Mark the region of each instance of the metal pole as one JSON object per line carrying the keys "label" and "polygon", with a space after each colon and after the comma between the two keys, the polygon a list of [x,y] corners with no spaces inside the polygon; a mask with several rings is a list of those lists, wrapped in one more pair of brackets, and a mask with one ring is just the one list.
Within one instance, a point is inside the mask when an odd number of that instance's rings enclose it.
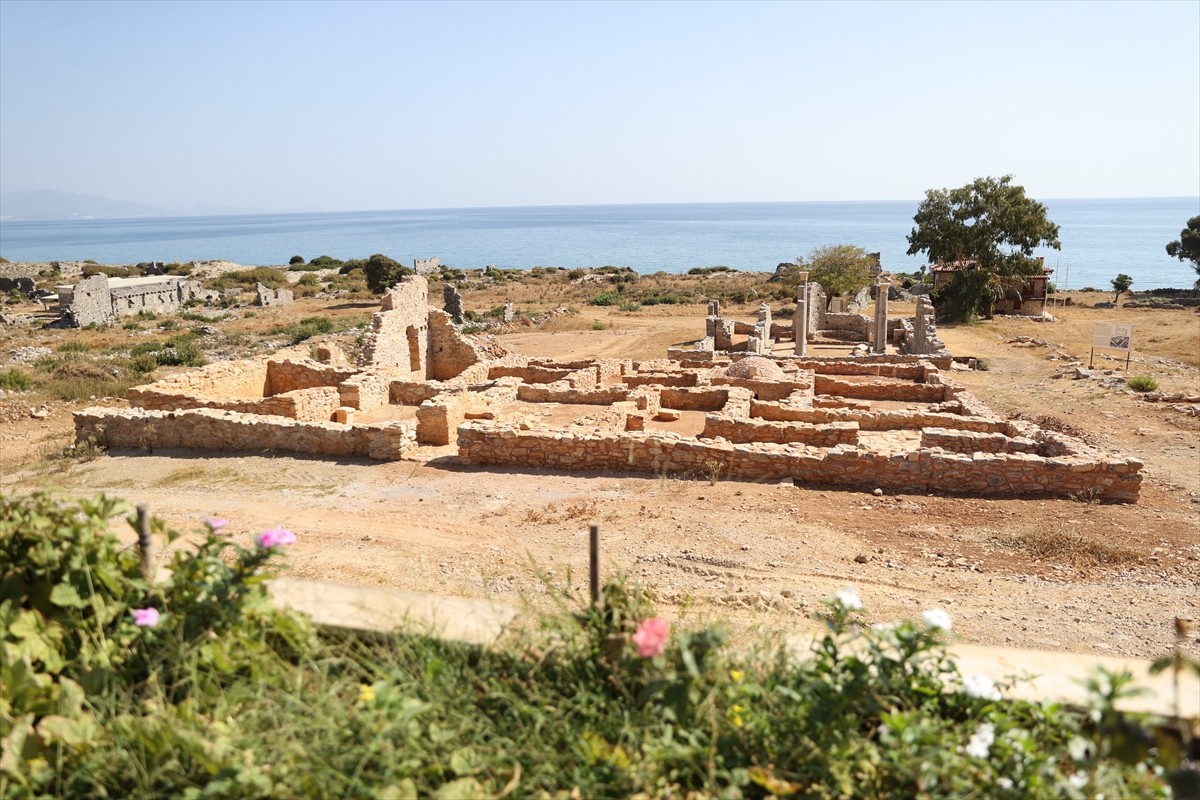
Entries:
{"label": "metal pole", "polygon": [[599,526],[594,524],[589,526],[589,532],[590,592],[592,605],[598,608],[600,601],[599,552]]}
{"label": "metal pole", "polygon": [[143,575],[148,580],[154,580],[154,568],[151,536],[150,535],[150,523],[147,505],[143,503],[136,506],[138,537],[138,544]]}

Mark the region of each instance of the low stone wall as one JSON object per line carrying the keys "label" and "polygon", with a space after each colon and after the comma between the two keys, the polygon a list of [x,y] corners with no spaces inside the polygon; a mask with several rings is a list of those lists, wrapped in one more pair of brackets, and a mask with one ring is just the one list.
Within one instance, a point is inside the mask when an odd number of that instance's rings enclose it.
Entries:
{"label": "low stone wall", "polygon": [[949,385],[904,382],[884,379],[863,383],[844,381],[825,375],[816,375],[814,379],[814,391],[819,394],[836,395],[847,398],[860,399],[923,402],[942,402],[952,398],[955,390]]}
{"label": "low stone wall", "polygon": [[562,368],[549,368],[536,365],[528,364],[524,365],[492,365],[488,371],[488,379],[493,380],[503,377],[516,377],[528,384],[547,384],[566,379],[576,369]]}
{"label": "low stone wall", "polygon": [[359,370],[347,367],[337,367],[305,359],[269,359],[267,365],[266,394],[273,395],[296,390],[318,387],[334,387],[356,374]]}
{"label": "low stone wall", "polygon": [[397,405],[418,406],[445,390],[442,384],[435,382],[417,382],[402,380],[392,380],[389,386],[389,402]]}
{"label": "low stone wall", "polygon": [[721,411],[730,400],[731,388],[691,387],[665,387],[659,393],[662,407],[675,410]]}
{"label": "low stone wall", "polygon": [[207,404],[210,399],[225,400],[241,399],[256,400],[268,395],[268,359],[259,358],[251,360],[221,362],[174,375],[147,385],[130,389],[126,398],[135,406],[157,410],[200,407]]}
{"label": "low stone wall", "polygon": [[1002,433],[990,433],[956,430],[950,430],[943,428],[926,428],[921,431],[921,447],[928,448],[937,447],[951,452],[968,453],[982,452],[987,453],[1032,453],[1040,455],[1047,455],[1039,451],[1039,442],[1023,437],[1010,437]]}
{"label": "low stone wall", "polygon": [[892,490],[999,495],[1069,495],[1092,490],[1103,499],[1135,503],[1141,485],[1140,462],[1133,459],[1101,458],[1048,458],[1027,454],[958,454],[925,447],[906,454],[886,455],[843,445],[828,449],[772,443],[738,444],[722,441],[684,439],[672,434],[629,432],[615,435],[534,432],[471,421],[458,428],[460,459],[467,464],[586,471],[629,471],[659,474],[678,473],[704,475],[719,467],[722,476],[745,480],[775,480],[789,477],[800,483],[877,487]]}
{"label": "low stone wall", "polygon": [[392,377],[375,373],[365,372],[356,374],[353,378],[342,382],[338,387],[341,399],[340,405],[357,409],[361,411],[368,411],[390,403]]}
{"label": "low stone wall", "polygon": [[708,415],[705,420],[704,438],[720,437],[735,443],[767,442],[780,443],[798,443],[815,447],[830,448],[840,444],[854,445],[858,443],[859,425],[853,422],[835,422],[821,425],[801,422],[775,422],[752,419],[737,419],[723,415]]}
{"label": "low stone wall", "polygon": [[693,387],[697,385],[698,377],[696,373],[683,373],[679,374],[661,373],[645,373],[647,374],[629,375],[621,377],[621,382],[630,387],[651,386],[678,387]]}
{"label": "low stone wall", "polygon": [[581,390],[572,388],[563,381],[554,384],[542,385],[523,384],[518,387],[517,399],[530,403],[549,402],[592,405],[607,405],[627,399],[630,393],[629,387],[618,385],[599,389]]}
{"label": "low stone wall", "polygon": [[808,408],[756,401],[751,404],[750,417],[770,421],[785,421],[824,424],[836,422],[854,422],[864,431],[913,430],[935,428],[1011,436],[1013,431],[1010,423],[998,418],[962,416],[947,413],[891,410],[866,410],[833,407],[819,408]]}
{"label": "low stone wall", "polygon": [[409,421],[356,425],[328,422],[304,422],[280,417],[242,414],[237,412],[205,409],[179,411],[97,408],[93,407],[74,413],[76,440],[81,442],[91,438],[107,447],[146,449],[192,449],[226,451],[276,451],[389,460],[400,459],[416,442],[415,425]]}

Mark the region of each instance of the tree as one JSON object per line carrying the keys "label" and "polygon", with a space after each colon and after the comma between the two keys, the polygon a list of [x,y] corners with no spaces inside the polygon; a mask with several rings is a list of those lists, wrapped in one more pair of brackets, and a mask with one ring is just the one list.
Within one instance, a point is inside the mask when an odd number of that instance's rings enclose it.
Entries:
{"label": "tree", "polygon": [[879,264],[874,256],[861,247],[846,244],[819,246],[811,252],[807,260],[797,258],[799,272],[807,268],[810,280],[819,283],[825,291],[827,309],[835,296],[856,292],[860,289],[869,286]]}
{"label": "tree", "polygon": [[1170,257],[1177,258],[1181,261],[1191,261],[1198,276],[1195,286],[1200,290],[1200,216],[1194,216],[1188,220],[1187,226],[1181,232],[1180,239],[1166,244],[1166,251]]}
{"label": "tree", "polygon": [[[981,313],[988,315],[996,294],[995,286],[1015,277],[1037,274],[1040,267],[1032,252],[1039,247],[1060,249],[1059,226],[1048,220],[1046,206],[1026,196],[1024,187],[1012,185],[1012,175],[999,178],[985,177],[957,189],[928,190],[914,217],[915,226],[908,236],[908,255],[926,252],[930,261],[968,262],[943,290],[957,298],[955,306],[966,315],[952,316],[944,309],[940,313],[947,319],[965,319]],[[974,270],[991,277],[968,277]]]}
{"label": "tree", "polygon": [[368,287],[373,293],[382,294],[399,282],[405,276],[414,274],[414,270],[405,267],[388,256],[381,254],[373,254],[363,262],[363,269]]}
{"label": "tree", "polygon": [[1114,304],[1119,304],[1119,297],[1121,293],[1129,290],[1134,280],[1128,275],[1121,273],[1110,282],[1115,292]]}

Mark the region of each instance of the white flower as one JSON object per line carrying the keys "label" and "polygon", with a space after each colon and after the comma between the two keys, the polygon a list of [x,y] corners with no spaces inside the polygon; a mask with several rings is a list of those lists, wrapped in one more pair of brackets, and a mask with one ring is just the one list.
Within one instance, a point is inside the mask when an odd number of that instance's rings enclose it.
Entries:
{"label": "white flower", "polygon": [[1013,788],[1014,784],[1012,780],[1006,777],[1001,777],[997,779],[997,784],[1000,788],[1005,790],[1009,790]]}
{"label": "white flower", "polygon": [[970,697],[997,701],[1001,699],[1001,695],[993,680],[985,674],[977,673],[963,677],[963,692]]}
{"label": "white flower", "polygon": [[1077,789],[1082,789],[1087,786],[1089,779],[1088,773],[1082,772],[1076,772],[1068,777],[1068,782],[1071,787]]}
{"label": "white flower", "polygon": [[854,585],[849,585],[834,596],[834,601],[844,609],[849,610],[855,610],[862,609],[863,605],[861,600]]}
{"label": "white flower", "polygon": [[938,629],[950,630],[952,626],[951,618],[947,612],[939,608],[935,608],[924,612],[923,619],[926,625],[931,628]]}
{"label": "white flower", "polygon": [[965,754],[974,758],[985,759],[989,756],[991,747],[995,740],[995,732],[994,725],[990,723],[983,723],[971,737],[964,750]]}

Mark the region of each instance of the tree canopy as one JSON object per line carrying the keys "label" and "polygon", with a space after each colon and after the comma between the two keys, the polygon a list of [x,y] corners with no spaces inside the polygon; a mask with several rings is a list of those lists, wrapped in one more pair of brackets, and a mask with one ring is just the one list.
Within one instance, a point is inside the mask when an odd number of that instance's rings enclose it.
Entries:
{"label": "tree canopy", "polygon": [[1187,225],[1180,233],[1180,239],[1166,244],[1166,251],[1170,257],[1177,258],[1181,261],[1190,261],[1197,273],[1196,287],[1200,289],[1200,216],[1194,216],[1188,220]]}
{"label": "tree canopy", "polygon": [[1123,273],[1119,273],[1115,278],[1110,281],[1115,293],[1114,303],[1118,303],[1120,294],[1129,290],[1133,283],[1132,277]]}
{"label": "tree canopy", "polygon": [[405,267],[393,259],[383,254],[373,254],[362,264],[368,288],[377,295],[385,292],[401,280],[404,276],[414,274],[414,270]]}
{"label": "tree canopy", "polygon": [[934,299],[943,319],[964,320],[980,314],[990,314],[991,306],[1002,293],[1003,279],[1039,273],[1039,262],[1032,257],[1037,247],[1060,249],[1059,226],[1048,220],[1046,206],[1026,196],[1024,187],[1012,184],[1013,176],[1007,175],[1000,178],[977,178],[971,183],[955,189],[928,190],[914,217],[915,226],[909,234],[909,255],[926,252],[930,261],[972,262],[970,266],[958,272]]}
{"label": "tree canopy", "polygon": [[982,269],[1002,276],[1033,273],[1037,266],[1031,255],[1037,246],[1060,249],[1059,226],[1048,220],[1046,206],[1026,196],[1024,187],[1012,184],[1013,176],[1007,175],[1000,178],[986,177],[955,189],[928,190],[914,217],[915,226],[909,234],[909,255],[926,252],[931,262],[973,260]]}
{"label": "tree canopy", "polygon": [[806,259],[798,258],[798,271],[808,270],[810,280],[821,284],[826,293],[827,307],[835,296],[855,292],[869,285],[878,269],[878,262],[873,254],[858,246],[846,244],[836,244],[816,247]]}

